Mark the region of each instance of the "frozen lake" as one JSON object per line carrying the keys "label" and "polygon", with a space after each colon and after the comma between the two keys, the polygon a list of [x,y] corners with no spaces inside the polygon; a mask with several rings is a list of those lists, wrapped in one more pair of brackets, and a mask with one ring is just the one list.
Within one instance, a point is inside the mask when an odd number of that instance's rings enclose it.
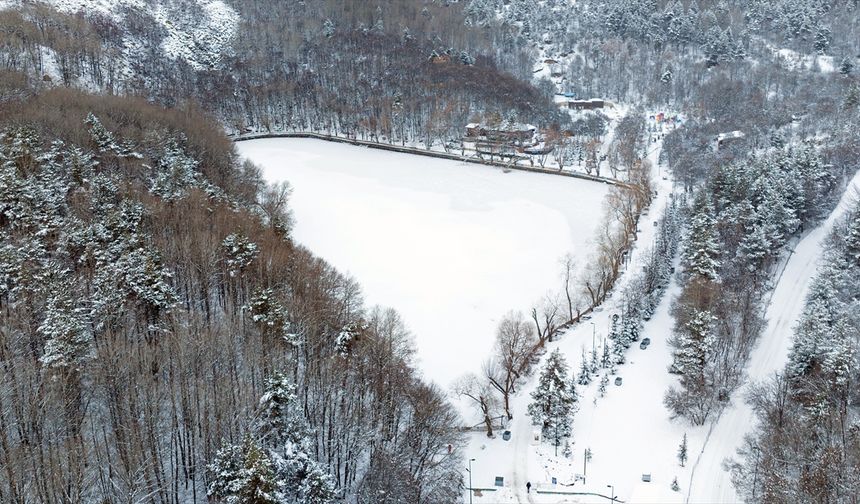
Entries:
{"label": "frozen lake", "polygon": [[497,321],[511,308],[525,312],[548,291],[560,288],[560,259],[567,251],[575,254],[583,264],[592,247],[592,239],[598,226],[608,185],[566,177],[520,172],[503,173],[499,168],[384,151],[310,139],[274,139],[237,142],[240,154],[261,166],[268,182],[288,180],[294,189],[290,204],[296,219],[294,238],[344,272],[353,275],[362,286],[367,303],[395,307],[413,333],[417,351],[418,366],[427,377],[446,387],[458,376],[469,371],[479,372],[481,364],[492,349]]}

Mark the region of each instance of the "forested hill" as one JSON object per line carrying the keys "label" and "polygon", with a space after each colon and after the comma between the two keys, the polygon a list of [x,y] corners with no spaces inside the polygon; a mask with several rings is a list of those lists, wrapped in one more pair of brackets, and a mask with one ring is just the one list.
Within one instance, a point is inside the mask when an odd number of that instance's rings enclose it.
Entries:
{"label": "forested hill", "polygon": [[482,27],[466,25],[465,3],[438,0],[430,1],[343,2],[339,0],[275,1],[250,0],[175,2],[156,0],[115,0],[107,3],[93,0],[49,0],[43,3],[7,2],[14,7],[0,11],[0,55],[6,69],[20,71],[49,85],[75,86],[108,93],[141,95],[170,106],[192,98],[214,113],[229,129],[295,129],[369,134],[396,140],[458,138],[466,122],[490,114],[542,125],[565,120],[552,103],[551,85],[540,90],[530,83],[534,53],[510,36],[504,37]]}
{"label": "forested hill", "polygon": [[252,164],[240,165],[231,145],[212,118],[189,107],[166,111],[135,98],[108,98],[59,89],[0,102],[0,361],[4,372],[0,395],[0,502],[207,502],[208,496],[230,502],[328,502],[336,496],[350,495],[362,502],[455,502],[460,490],[459,474],[457,417],[439,390],[420,381],[411,364],[412,349],[404,326],[394,311],[366,310],[357,284],[291,241],[286,186],[266,187]]}
{"label": "forested hill", "polygon": [[[37,502],[279,502],[448,503],[460,500],[462,467],[455,414],[440,391],[422,382],[414,370],[408,334],[395,312],[365,309],[358,284],[291,241],[287,187],[266,187],[254,165],[240,163],[224,131],[308,130],[363,136],[381,141],[435,144],[462,136],[464,124],[475,119],[527,121],[542,129],[571,119],[551,99],[558,90],[619,103],[631,149],[608,148],[606,163],[639,162],[659,131],[644,131],[661,110],[681,120],[662,140],[660,170],[688,192],[687,232],[679,232],[681,260],[670,344],[679,384],[664,395],[671,414],[695,426],[712,423],[738,395],[751,350],[758,344],[773,281],[796,239],[828,213],[850,177],[860,169],[860,2],[856,0],[393,0],[377,2],[334,0],[0,0],[0,430],[0,502]],[[855,502],[859,485],[860,339],[848,329],[856,320],[856,211],[832,245],[783,380],[758,398],[760,452],[749,446],[735,466],[738,494],[755,496],[761,481],[769,481],[772,502]],[[588,273],[599,275],[620,265],[618,256]]]}

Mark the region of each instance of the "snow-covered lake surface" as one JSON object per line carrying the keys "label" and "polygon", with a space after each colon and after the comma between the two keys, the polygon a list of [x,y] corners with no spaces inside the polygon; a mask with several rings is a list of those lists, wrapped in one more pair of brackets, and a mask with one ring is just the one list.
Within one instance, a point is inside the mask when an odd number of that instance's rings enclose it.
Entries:
{"label": "snow-covered lake surface", "polygon": [[504,173],[497,168],[308,139],[261,139],[236,143],[240,154],[261,166],[268,182],[288,180],[295,189],[290,202],[296,218],[294,238],[341,270],[354,276],[362,285],[367,302],[396,308],[415,337],[419,370],[445,388],[464,372],[477,371],[492,349],[497,321],[510,309],[526,312],[550,290],[560,287],[560,259],[565,253],[572,252],[583,266],[592,248],[592,239],[599,225],[608,185],[560,176],[519,172]]}

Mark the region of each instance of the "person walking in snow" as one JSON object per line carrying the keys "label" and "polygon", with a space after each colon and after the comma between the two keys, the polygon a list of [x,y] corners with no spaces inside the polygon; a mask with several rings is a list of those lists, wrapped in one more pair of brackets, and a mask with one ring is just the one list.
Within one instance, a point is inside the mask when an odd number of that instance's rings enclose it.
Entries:
{"label": "person walking in snow", "polygon": [[527,493],[530,493],[530,489],[532,485],[530,484],[532,483],[528,482],[526,483]]}

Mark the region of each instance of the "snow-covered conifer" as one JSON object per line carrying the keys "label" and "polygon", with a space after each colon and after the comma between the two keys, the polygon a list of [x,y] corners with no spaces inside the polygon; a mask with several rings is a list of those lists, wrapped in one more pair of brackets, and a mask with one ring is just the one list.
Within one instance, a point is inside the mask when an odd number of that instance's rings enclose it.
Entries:
{"label": "snow-covered conifer", "polygon": [[241,446],[226,446],[217,452],[213,461],[209,466],[212,477],[207,491],[208,495],[222,499],[229,504],[285,504],[289,502],[281,490],[283,483],[278,481],[275,475],[272,462],[261,447],[251,437],[247,437]]}
{"label": "snow-covered conifer", "polygon": [[298,336],[291,331],[291,326],[286,309],[277,298],[273,289],[261,289],[254,293],[248,304],[242,308],[250,314],[253,322],[260,325],[266,333],[282,338],[286,342],[292,345],[297,344],[298,340]]}
{"label": "snow-covered conifer", "polygon": [[53,294],[49,297],[45,307],[45,316],[37,331],[46,339],[43,353],[39,361],[48,368],[68,368],[76,371],[89,355],[90,349],[91,336],[88,330],[87,316],[84,308],[77,306],[72,297],[71,287],[68,282],[54,284]]}
{"label": "snow-covered conifer", "polygon": [[119,151],[120,149],[113,134],[105,128],[99,119],[93,114],[90,112],[84,122],[90,127],[88,132],[89,132],[91,139],[99,152],[104,153],[110,151]]}
{"label": "snow-covered conifer", "polygon": [[576,409],[577,396],[572,381],[568,376],[568,366],[562,354],[556,349],[550,355],[540,375],[537,388],[531,395],[532,401],[528,407],[528,411],[534,425],[541,425],[544,438],[551,439],[557,447],[563,439],[570,435],[572,427],[572,419]]}
{"label": "snow-covered conifer", "polygon": [[839,67],[839,72],[844,76],[850,75],[853,71],[854,67],[853,63],[849,57],[844,57],[841,61]]}
{"label": "snow-covered conifer", "polygon": [[598,387],[598,394],[601,398],[605,396],[609,382],[609,377],[607,373],[603,373],[600,380]]}
{"label": "snow-covered conifer", "polygon": [[262,446],[268,448],[275,475],[284,488],[283,492],[287,497],[286,502],[325,504],[334,498],[334,483],[330,475],[310,455],[310,437],[312,433],[295,395],[295,386],[284,374],[277,374],[267,380],[265,392],[260,400],[260,412],[257,430],[261,438]]}
{"label": "snow-covered conifer", "polygon": [[235,276],[250,265],[259,253],[258,246],[242,234],[232,233],[226,237],[222,243],[222,247],[225,249],[226,263],[228,273],[231,277]]}
{"label": "snow-covered conifer", "polygon": [[585,350],[583,347],[582,354],[580,364],[580,370],[577,376],[577,383],[580,385],[588,385],[591,381],[592,377],[592,373]]}
{"label": "snow-covered conifer", "polygon": [[683,331],[677,335],[678,342],[675,355],[675,365],[682,375],[694,377],[701,377],[709,361],[714,341],[713,329],[714,317],[709,311],[696,311],[693,317],[687,322]]}
{"label": "snow-covered conifer", "polygon": [[714,211],[709,199],[704,193],[700,193],[694,206],[690,224],[690,229],[683,257],[686,268],[693,276],[713,281],[718,278],[718,271],[720,264],[720,250],[715,220],[713,216]]}
{"label": "snow-covered conifer", "polygon": [[684,433],[682,440],[679,446],[678,453],[678,458],[680,466],[683,467],[685,466],[688,456],[687,435],[688,434]]}

